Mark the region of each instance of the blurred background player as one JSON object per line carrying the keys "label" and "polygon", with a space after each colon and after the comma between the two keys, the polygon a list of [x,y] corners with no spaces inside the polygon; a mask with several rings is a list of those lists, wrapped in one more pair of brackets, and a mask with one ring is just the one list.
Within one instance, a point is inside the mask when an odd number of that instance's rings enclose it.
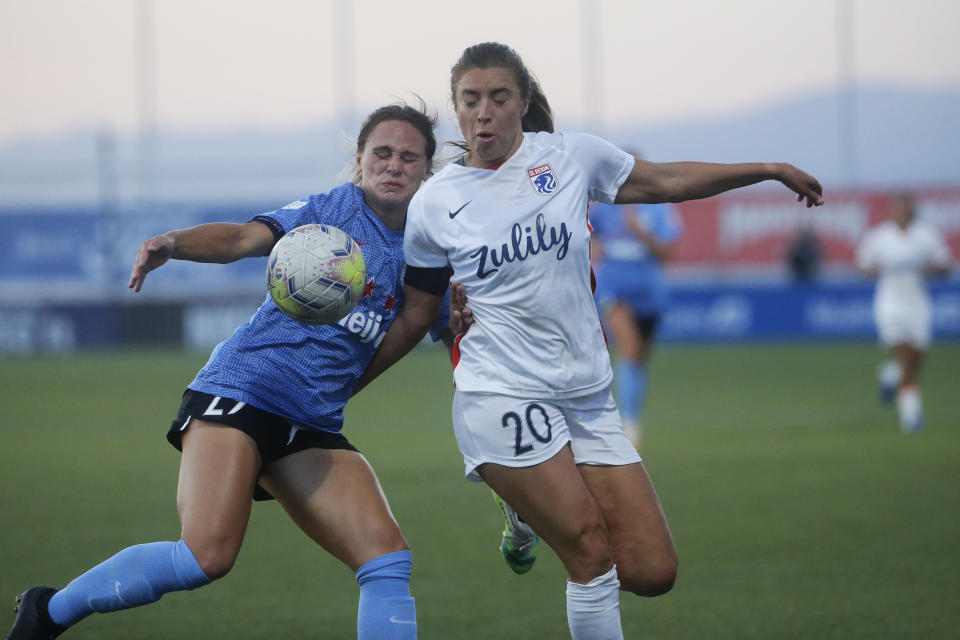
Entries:
{"label": "blurred background player", "polygon": [[785,257],[787,268],[793,283],[798,284],[813,282],[819,275],[821,260],[821,250],[818,238],[811,224],[806,221],[797,226],[791,238]]}
{"label": "blurred background player", "polygon": [[856,264],[863,272],[877,279],[874,301],[874,317],[880,341],[892,351],[893,359],[882,364],[879,373],[882,397],[896,399],[901,429],[908,434],[920,430],[923,422],[923,406],[918,384],[919,372],[931,340],[932,328],[931,303],[923,279],[928,275],[947,275],[951,262],[950,250],[937,227],[916,219],[914,200],[910,194],[900,193],[889,197],[889,220],[867,231],[857,249]]}
{"label": "blurred background player", "polygon": [[648,364],[657,330],[668,303],[668,289],[662,265],[672,257],[681,238],[682,227],[672,205],[668,203],[621,205],[594,203],[590,209],[589,220],[593,230],[591,245],[597,280],[596,302],[616,347],[616,363],[614,381],[617,402],[623,421],[623,429],[634,445],[639,448],[643,434],[641,422],[648,386]]}
{"label": "blurred background player", "polygon": [[[409,201],[430,172],[435,148],[435,119],[412,107],[396,103],[370,113],[358,134],[355,182],[295,202],[243,224],[214,223],[168,232],[141,244],[128,285],[139,292],[149,272],[174,259],[221,263],[267,255],[284,233],[303,224],[324,223],[343,229],[362,245],[367,267],[367,290],[347,323],[311,326],[293,320],[281,312],[268,296],[251,320],[216,347],[207,363],[188,386],[167,439],[182,452],[177,498],[181,539],[129,546],[59,589],[33,586],[18,598],[17,618],[7,640],[48,640],[94,612],[104,613],[152,603],[168,592],[199,588],[229,573],[240,550],[254,499],[276,499],[305,534],[353,571],[360,588],[357,629],[359,640],[414,640],[417,636],[415,604],[409,589],[412,556],[370,464],[341,432],[344,406],[403,300],[403,234]],[[383,317],[377,327],[354,324],[354,318]]]}

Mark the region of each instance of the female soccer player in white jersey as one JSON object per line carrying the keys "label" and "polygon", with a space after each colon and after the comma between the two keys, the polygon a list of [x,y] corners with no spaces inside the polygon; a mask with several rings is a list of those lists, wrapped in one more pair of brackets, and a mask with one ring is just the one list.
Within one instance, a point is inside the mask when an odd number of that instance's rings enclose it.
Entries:
{"label": "female soccer player in white jersey", "polygon": [[[177,501],[182,528],[180,541],[136,545],[123,550],[70,582],[65,588],[33,587],[22,594],[10,640],[51,639],[93,612],[107,612],[155,602],[166,592],[195,589],[227,574],[238,555],[255,497],[274,497],[308,536],[355,572],[360,588],[357,636],[362,640],[415,640],[417,633],[414,599],[410,595],[411,554],[368,462],[341,433],[344,405],[403,301],[403,232],[409,200],[429,173],[435,149],[434,119],[409,106],[397,104],[375,110],[362,125],[357,144],[357,179],[325,194],[309,196],[244,224],[214,223],[165,233],[141,244],[129,283],[138,292],[147,274],[171,258],[207,262],[226,262],[267,254],[284,232],[307,223],[328,223],[343,229],[361,244],[368,270],[368,288],[351,318],[381,317],[378,329],[358,321],[310,327],[285,316],[268,297],[252,319],[217,347],[186,392],[167,439],[182,452]],[[286,637],[280,628],[271,637]]]}
{"label": "female soccer player in white jersey", "polygon": [[889,199],[890,219],[867,232],[857,248],[856,262],[859,268],[877,280],[874,302],[874,318],[881,342],[891,350],[895,359],[881,368],[881,385],[894,387],[901,429],[906,433],[913,433],[921,429],[923,420],[922,402],[918,386],[919,371],[931,340],[932,326],[931,306],[924,282],[925,275],[944,275],[949,271],[951,260],[950,251],[941,233],[932,225],[915,219],[913,198],[908,194],[896,194]]}
{"label": "female soccer player in white jersey", "polygon": [[547,101],[516,52],[500,43],[484,43],[467,48],[451,72],[452,99],[467,150],[460,164],[450,164],[429,180],[411,202],[404,243],[407,291],[405,304],[362,380],[361,385],[411,349],[435,319],[449,274],[464,287],[473,318],[472,327],[460,337],[455,362],[454,430],[470,480],[484,480],[555,550],[568,572],[567,609],[570,631],[575,640],[621,638],[618,589],[651,596],[667,592],[676,580],[677,554],[656,493],[638,455],[621,428],[620,417],[610,392],[611,366],[591,291],[587,202],[645,203],[700,198],[768,179],[780,180],[810,206],[821,204],[821,187],[814,178],[788,164],[649,163],[635,158],[598,137],[579,133],[555,134]]}

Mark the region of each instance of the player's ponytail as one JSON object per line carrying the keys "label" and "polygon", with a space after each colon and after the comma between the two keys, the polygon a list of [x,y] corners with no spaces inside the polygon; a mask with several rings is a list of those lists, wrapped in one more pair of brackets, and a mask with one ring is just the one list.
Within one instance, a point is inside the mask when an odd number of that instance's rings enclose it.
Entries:
{"label": "player's ponytail", "polygon": [[526,132],[554,132],[554,126],[552,112],[546,97],[542,91],[538,81],[530,74],[530,93],[529,97],[530,101],[527,112],[521,120],[522,130]]}

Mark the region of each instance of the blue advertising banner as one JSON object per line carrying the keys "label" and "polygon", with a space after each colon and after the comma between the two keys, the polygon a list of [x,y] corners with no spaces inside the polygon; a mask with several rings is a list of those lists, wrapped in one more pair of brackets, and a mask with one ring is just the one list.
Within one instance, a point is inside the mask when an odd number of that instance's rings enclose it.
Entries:
{"label": "blue advertising banner", "polygon": [[[165,231],[213,221],[245,222],[270,206],[238,209],[176,206],[128,211],[62,210],[0,210],[6,233],[0,236],[0,354],[27,354],[39,351],[63,352],[76,348],[156,341],[204,348],[229,335],[233,328],[247,319],[266,294],[265,259],[248,259],[225,265],[172,261],[150,274],[141,293],[133,294],[127,287],[131,267],[140,243]],[[811,284],[703,282],[673,284],[669,309],[663,320],[660,337],[667,342],[729,342],[876,339],[872,309],[873,283],[865,279],[841,281],[822,280]],[[960,279],[932,281],[934,339],[960,339]]]}
{"label": "blue advertising banner", "polygon": [[77,280],[96,280],[101,276],[102,262],[100,247],[101,225],[95,212],[89,211],[69,212],[23,212],[10,212],[2,218],[5,228],[4,234],[0,234],[0,278],[7,280],[30,278],[47,278]]}
{"label": "blue advertising banner", "polygon": [[[178,207],[146,210],[103,212],[88,210],[55,211],[35,210],[0,210],[0,218],[6,230],[0,238],[0,304],[43,304],[62,301],[88,301],[129,295],[127,284],[137,250],[142,242],[167,231],[213,221],[245,222],[262,211],[254,208],[244,211],[231,209]],[[248,259],[225,265],[200,264],[174,260],[150,275],[139,298],[173,298],[208,295],[233,295],[238,293],[265,292],[265,259]]]}
{"label": "blue advertising banner", "polygon": [[[794,285],[790,284],[675,286],[671,292],[671,305],[663,320],[660,338],[666,341],[714,341],[872,339],[875,335],[873,316],[873,284],[866,281],[860,283]],[[935,338],[960,338],[960,282],[942,281],[931,285]]]}

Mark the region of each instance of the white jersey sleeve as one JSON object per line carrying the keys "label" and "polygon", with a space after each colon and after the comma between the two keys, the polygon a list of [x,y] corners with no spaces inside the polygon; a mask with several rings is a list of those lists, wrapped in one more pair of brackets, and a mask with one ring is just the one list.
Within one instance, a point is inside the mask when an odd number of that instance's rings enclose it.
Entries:
{"label": "white jersey sleeve", "polygon": [[580,166],[587,174],[589,182],[588,200],[609,204],[613,203],[619,190],[633,169],[635,158],[604,139],[586,133],[571,133],[563,135],[565,145]]}
{"label": "white jersey sleeve", "polygon": [[429,268],[445,267],[449,264],[446,253],[431,232],[432,228],[425,211],[427,200],[424,196],[429,187],[429,182],[422,186],[415,195],[408,208],[404,239],[404,253],[406,265]]}

